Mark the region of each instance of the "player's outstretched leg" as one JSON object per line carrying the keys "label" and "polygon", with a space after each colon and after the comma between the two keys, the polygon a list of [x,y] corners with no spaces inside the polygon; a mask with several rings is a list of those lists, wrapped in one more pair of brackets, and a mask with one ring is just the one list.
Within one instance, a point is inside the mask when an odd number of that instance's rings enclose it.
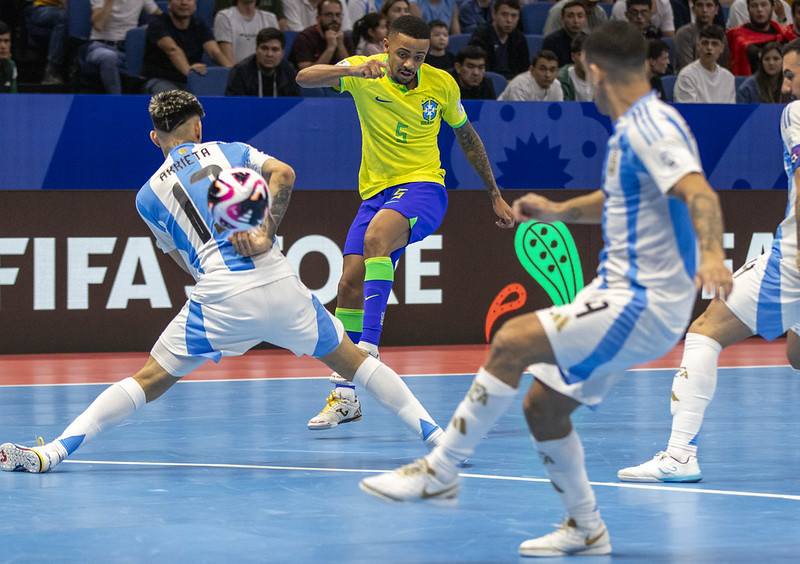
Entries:
{"label": "player's outstretched leg", "polygon": [[30,447],[8,443],[0,445],[0,469],[7,471],[24,471],[34,473],[49,472],[85,442],[100,434],[103,430],[124,420],[145,403],[145,392],[134,378],[128,378],[114,384],[101,393],[87,409],[72,422],[56,440],[45,444],[40,440],[41,445]]}
{"label": "player's outstretched leg", "polygon": [[438,443],[443,432],[399,376],[392,369],[354,345],[349,339],[345,338],[335,350],[320,359],[346,379],[363,388],[390,411],[394,413],[416,434],[425,442],[430,450]]}
{"label": "player's outstretched leg", "polygon": [[478,372],[469,391],[458,407],[440,443],[427,457],[393,471],[366,478],[360,482],[360,488],[367,493],[387,501],[418,501],[455,498],[458,492],[458,464],[471,454],[480,441],[508,407],[515,395],[516,389],[499,380],[482,367]]}
{"label": "player's outstretched leg", "polygon": [[669,482],[688,483],[701,481],[702,475],[697,459],[697,439],[703,420],[705,410],[712,399],[716,388],[718,359],[722,346],[715,340],[700,334],[687,333],[681,367],[674,375],[670,406],[673,417],[672,428],[667,450],[657,453],[654,458],[637,466],[622,469],[618,471],[618,479],[627,482]]}
{"label": "player's outstretched leg", "polygon": [[135,411],[147,402],[154,400],[173,385],[179,378],[170,375],[151,355],[144,367],[133,377],[127,378],[108,387],[54,441],[44,444],[41,438],[38,446],[30,447],[9,443],[0,446],[0,471],[23,471],[35,473],[49,472],[87,441],[92,439],[107,429],[130,417]]}

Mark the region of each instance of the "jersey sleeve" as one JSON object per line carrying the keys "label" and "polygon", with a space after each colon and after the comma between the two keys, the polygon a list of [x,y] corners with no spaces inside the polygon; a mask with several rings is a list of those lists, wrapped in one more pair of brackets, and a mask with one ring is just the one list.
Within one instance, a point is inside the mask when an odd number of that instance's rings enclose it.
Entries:
{"label": "jersey sleeve", "polygon": [[[346,91],[351,92],[357,89],[360,84],[364,82],[364,79],[349,76],[340,78],[340,83],[338,89],[341,93]],[[353,56],[344,59],[335,64],[338,66],[356,66],[366,61],[370,57],[362,56]]]}
{"label": "jersey sleeve", "polygon": [[677,184],[682,178],[691,173],[703,173],[696,143],[690,130],[681,117],[675,111],[673,115],[663,110],[659,115],[649,111],[636,115],[634,126],[631,130],[630,139],[632,148],[661,192],[665,194]]}
{"label": "jersey sleeve", "polygon": [[166,226],[163,220],[159,218],[155,210],[162,207],[156,196],[153,192],[148,182],[138,193],[136,199],[137,210],[151,231],[156,240],[158,246],[165,254],[177,248],[172,237],[167,231]]}
{"label": "jersey sleeve", "polygon": [[781,121],[781,136],[785,149],[788,154],[792,173],[794,173],[800,166],[800,101],[794,101],[787,105],[782,112]]}
{"label": "jersey sleeve", "polygon": [[446,103],[442,115],[443,119],[453,128],[458,128],[465,124],[468,118],[461,102],[460,90],[454,78],[448,73],[443,73],[446,92]]}
{"label": "jersey sleeve", "polygon": [[251,146],[242,143],[244,150],[244,160],[245,166],[254,170],[261,174],[264,163],[269,160],[274,158],[272,156],[262,152]]}

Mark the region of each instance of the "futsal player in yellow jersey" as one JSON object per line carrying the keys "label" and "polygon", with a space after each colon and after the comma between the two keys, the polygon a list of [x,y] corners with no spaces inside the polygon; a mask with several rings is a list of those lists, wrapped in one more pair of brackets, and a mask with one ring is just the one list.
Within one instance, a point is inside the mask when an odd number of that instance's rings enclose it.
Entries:
{"label": "futsal player in yellow jersey", "polygon": [[[423,239],[438,228],[446,210],[447,198],[437,139],[442,118],[454,129],[456,138],[467,159],[481,178],[489,194],[499,227],[512,228],[514,223],[511,209],[499,193],[483,143],[469,121],[461,104],[459,87],[449,74],[423,63],[430,44],[430,32],[423,20],[414,16],[402,16],[394,21],[384,42],[385,53],[369,57],[350,57],[335,65],[318,64],[301,70],[296,77],[302,87],[330,87],[351,93],[356,105],[362,130],[362,160],[359,175],[359,189],[363,202],[348,234],[344,249],[343,273],[338,288],[336,315],[342,322],[351,339],[373,356],[378,357],[378,346],[385,310],[393,283],[394,265],[407,245]],[[326,429],[361,418],[361,407],[352,384],[333,374],[331,379],[336,385],[321,413],[309,421],[309,429]]]}

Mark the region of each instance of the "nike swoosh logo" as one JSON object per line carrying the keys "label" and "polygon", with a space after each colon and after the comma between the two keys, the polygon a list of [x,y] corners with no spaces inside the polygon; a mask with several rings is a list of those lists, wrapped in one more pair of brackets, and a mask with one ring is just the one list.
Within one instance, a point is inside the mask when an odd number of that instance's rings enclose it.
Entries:
{"label": "nike swoosh logo", "polygon": [[382,99],[378,96],[377,95],[374,99],[379,102],[386,103],[392,103],[392,101],[390,100],[386,100]]}
{"label": "nike swoosh logo", "polygon": [[443,496],[448,494],[454,489],[451,487],[437,492],[431,493],[427,492],[427,487],[424,487],[421,493],[420,498],[423,500],[427,499],[431,499]]}
{"label": "nike swoosh logo", "polygon": [[378,297],[379,297],[379,294],[373,294],[375,295],[371,295],[365,298],[365,302],[366,301],[373,298]]}
{"label": "nike swoosh logo", "polygon": [[588,537],[585,538],[585,546],[590,546],[595,543],[604,535],[606,531],[604,529],[600,534],[595,537],[591,539]]}

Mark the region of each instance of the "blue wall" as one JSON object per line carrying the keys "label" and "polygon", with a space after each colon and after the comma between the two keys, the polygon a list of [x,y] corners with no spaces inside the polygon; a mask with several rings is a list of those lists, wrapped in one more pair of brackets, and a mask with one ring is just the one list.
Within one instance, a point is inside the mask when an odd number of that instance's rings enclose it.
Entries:
{"label": "blue wall", "polygon": [[[146,96],[7,95],[0,98],[0,189],[138,189],[163,160],[160,151],[150,143]],[[599,115],[593,104],[565,103],[516,103],[469,101],[463,103],[474,125],[484,141],[500,187],[516,189],[592,189],[599,186],[605,144],[611,129],[608,118]],[[244,141],[289,163],[297,170],[297,189],[355,189],[360,156],[360,131],[352,100],[331,98],[281,99],[205,98],[204,138],[208,140]],[[677,105],[696,135],[706,173],[716,189],[769,189],[785,187],[779,127],[780,105]],[[445,125],[441,134],[442,159],[449,189],[483,189],[457,145],[451,129]]]}

